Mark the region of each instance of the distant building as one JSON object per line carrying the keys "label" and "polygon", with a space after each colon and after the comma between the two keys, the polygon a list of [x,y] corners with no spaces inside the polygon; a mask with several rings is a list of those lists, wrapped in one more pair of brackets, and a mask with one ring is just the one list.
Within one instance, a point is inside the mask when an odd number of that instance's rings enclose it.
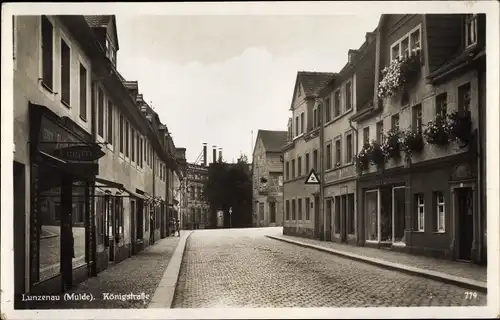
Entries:
{"label": "distant building", "polygon": [[281,148],[285,145],[287,136],[287,131],[281,131],[259,130],[257,136],[253,153],[252,171],[253,181],[253,208],[252,225],[258,227],[279,226],[283,226],[283,165]]}

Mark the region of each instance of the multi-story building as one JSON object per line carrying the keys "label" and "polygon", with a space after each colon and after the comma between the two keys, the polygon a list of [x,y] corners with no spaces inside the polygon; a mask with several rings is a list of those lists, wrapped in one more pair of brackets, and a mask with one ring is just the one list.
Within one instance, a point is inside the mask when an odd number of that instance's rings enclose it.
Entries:
{"label": "multi-story building", "polygon": [[263,227],[283,225],[283,159],[281,149],[286,143],[288,132],[283,131],[259,130],[256,139],[253,155],[252,167],[253,185],[253,226]]}
{"label": "multi-story building", "polygon": [[321,92],[322,101],[322,110],[324,136],[323,141],[324,170],[319,175],[324,176],[322,180],[325,218],[325,239],[340,242],[355,244],[357,240],[356,215],[356,182],[357,176],[354,163],[355,148],[357,135],[357,129],[351,124],[350,117],[356,113],[357,108],[371,102],[373,98],[373,73],[375,58],[375,33],[366,33],[366,40],[358,50],[349,50],[347,63]]}
{"label": "multi-story building", "polygon": [[15,293],[56,293],[72,286],[106,268],[110,262],[119,262],[150,243],[152,226],[158,219],[153,216],[164,211],[167,195],[166,179],[162,178],[166,167],[177,169],[174,155],[168,152],[162,135],[151,120],[152,116],[139,98],[137,83],[125,81],[116,68],[118,43],[114,16],[15,16],[13,20],[14,32],[14,122],[15,144],[14,165],[15,249]]}
{"label": "multi-story building", "polygon": [[[486,214],[484,204],[484,163],[479,160],[485,156],[483,144],[479,137],[484,137],[484,116],[479,114],[485,110],[485,15],[441,14],[413,15],[382,15],[377,30],[375,69],[374,75],[376,95],[372,104],[363,106],[353,118],[360,133],[358,140],[360,161],[370,155],[373,165],[359,161],[362,172],[359,177],[358,194],[359,229],[361,241],[364,245],[389,247],[410,252],[478,262],[485,259],[486,233]],[[390,159],[385,163],[381,149]]]}
{"label": "multi-story building", "polygon": [[303,183],[312,168],[318,173],[321,168],[320,147],[321,108],[319,101],[319,93],[336,74],[331,73],[309,72],[302,71],[297,74],[294,92],[291,104],[292,117],[289,121],[288,128],[288,138],[286,144],[282,149],[284,161],[284,185],[283,189],[285,209],[284,234],[297,235],[312,237],[323,233],[322,214],[319,185],[307,185]]}
{"label": "multi-story building", "polygon": [[203,229],[207,227],[209,222],[208,220],[209,212],[209,205],[204,195],[204,185],[208,177],[208,167],[203,164],[196,164],[188,163],[187,168],[187,177],[186,181],[187,195],[187,205],[186,216],[184,220],[184,228],[195,229]]}

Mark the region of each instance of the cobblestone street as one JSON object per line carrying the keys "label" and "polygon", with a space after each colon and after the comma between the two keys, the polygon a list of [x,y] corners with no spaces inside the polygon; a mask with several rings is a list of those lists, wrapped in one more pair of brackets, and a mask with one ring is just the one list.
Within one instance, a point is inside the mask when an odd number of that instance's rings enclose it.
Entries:
{"label": "cobblestone street", "polygon": [[325,307],[454,306],[479,306],[486,305],[486,296],[478,292],[476,299],[467,299],[466,294],[467,290],[460,287],[377,267],[364,263],[266,238],[265,234],[276,235],[281,228],[264,228],[260,229],[198,230],[193,233],[187,243],[176,292],[173,304],[173,308],[238,307]]}

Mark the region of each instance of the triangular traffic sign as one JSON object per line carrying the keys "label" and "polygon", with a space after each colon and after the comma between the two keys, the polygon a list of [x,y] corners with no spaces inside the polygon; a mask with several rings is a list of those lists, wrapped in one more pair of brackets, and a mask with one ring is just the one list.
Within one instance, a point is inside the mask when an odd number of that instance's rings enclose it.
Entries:
{"label": "triangular traffic sign", "polygon": [[305,184],[320,184],[320,181],[318,176],[314,170],[315,169],[312,169],[309,174],[306,180],[305,179]]}

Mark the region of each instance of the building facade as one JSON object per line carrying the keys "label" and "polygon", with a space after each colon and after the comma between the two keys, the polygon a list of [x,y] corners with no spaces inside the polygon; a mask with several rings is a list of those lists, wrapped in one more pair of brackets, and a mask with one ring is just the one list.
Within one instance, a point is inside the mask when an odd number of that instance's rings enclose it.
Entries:
{"label": "building facade", "polygon": [[287,144],[282,148],[284,161],[284,185],[283,189],[285,210],[284,219],[284,234],[300,235],[308,237],[323,236],[324,225],[322,212],[321,189],[319,185],[307,185],[303,183],[312,169],[319,173],[321,169],[321,143],[320,139],[321,115],[321,104],[319,100],[319,93],[336,74],[331,73],[305,72],[300,71],[297,75],[295,87],[290,109],[293,118],[289,119]]}
{"label": "building facade", "polygon": [[287,131],[281,131],[259,130],[256,139],[253,155],[252,167],[253,185],[253,218],[252,225],[255,227],[271,227],[283,225],[283,160],[281,148],[285,145],[288,133]]}
{"label": "building facade", "polygon": [[184,218],[184,228],[189,229],[203,229],[209,226],[209,205],[203,193],[205,183],[208,178],[208,167],[203,164],[197,164],[187,163],[186,188],[187,205]]}
{"label": "building facade", "polygon": [[[480,128],[479,111],[483,106],[485,88],[480,88],[480,83],[484,84],[484,63],[485,34],[484,17],[480,15],[383,15],[378,26],[375,75],[376,96],[373,105],[356,117],[359,131],[363,132],[358,141],[373,156],[380,149],[387,151],[387,162],[373,161],[374,165],[368,165],[359,177],[358,194],[358,210],[362,212],[360,222],[361,237],[365,245],[383,246],[414,253],[478,262],[484,261],[486,213],[479,203],[481,190],[478,180],[479,149],[478,132]],[[404,83],[391,84],[390,76],[399,69]]]}
{"label": "building facade", "polygon": [[[357,50],[350,50],[347,64],[322,91],[313,108],[324,108],[319,114],[325,122],[318,134],[323,158],[324,171],[319,175],[322,187],[318,193],[324,206],[318,218],[305,225],[321,232],[299,232],[301,204],[292,203],[298,192],[289,181],[300,174],[293,160],[302,153],[296,151],[300,140],[292,140],[284,147],[285,169],[285,234],[296,234],[330,240],[478,263],[486,263],[485,151],[485,19],[484,15],[433,14],[423,15],[410,14],[406,15],[382,15],[375,31],[367,34],[364,44]],[[295,139],[300,132],[300,111],[294,112],[294,117],[290,122]],[[296,88],[293,109],[300,110]],[[290,210],[286,209],[289,198]]]}
{"label": "building facade", "polygon": [[[105,269],[111,263],[116,263],[139,251],[160,237],[150,237],[156,217],[150,215],[162,211],[167,199],[167,181],[153,177],[161,177],[162,167],[177,168],[176,156],[169,153],[163,140],[161,130],[154,129],[149,115],[142,106],[135,86],[121,77],[116,68],[118,45],[115,16],[15,16],[13,20],[14,40],[13,46],[14,74],[14,167],[15,293],[17,298],[22,293],[60,293]],[[23,307],[16,298],[16,307]]]}

